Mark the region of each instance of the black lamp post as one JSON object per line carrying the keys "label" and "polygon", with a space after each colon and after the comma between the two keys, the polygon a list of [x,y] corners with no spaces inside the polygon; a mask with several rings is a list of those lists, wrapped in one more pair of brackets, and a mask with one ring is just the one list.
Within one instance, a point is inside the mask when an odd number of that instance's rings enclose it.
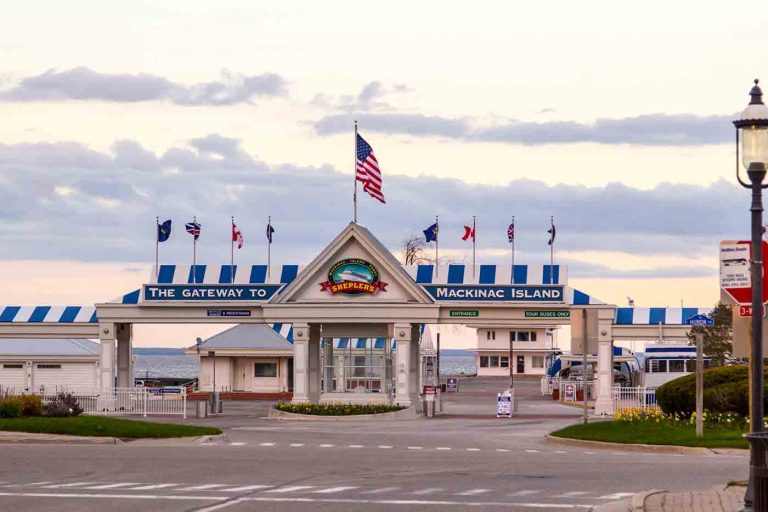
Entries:
{"label": "black lamp post", "polygon": [[[751,354],[750,360],[751,372],[751,406],[750,429],[751,436],[763,432],[764,403],[763,390],[763,349],[762,345],[763,329],[762,306],[763,302],[762,285],[762,216],[763,212],[762,197],[762,190],[768,186],[763,184],[768,163],[768,110],[762,100],[762,93],[756,78],[755,85],[750,91],[751,101],[738,120],[732,121],[736,129],[736,173],[738,182],[743,186],[752,190],[751,219],[751,245],[752,321]],[[765,457],[764,448],[760,446],[760,440],[750,438],[750,472],[749,483],[745,498],[745,510],[752,510],[756,500],[759,504],[764,497],[755,495],[760,471],[766,462],[759,460]],[[743,166],[747,169],[748,183],[742,181],[739,172],[739,152],[740,148]],[[755,466],[760,466],[759,470],[755,470]]]}

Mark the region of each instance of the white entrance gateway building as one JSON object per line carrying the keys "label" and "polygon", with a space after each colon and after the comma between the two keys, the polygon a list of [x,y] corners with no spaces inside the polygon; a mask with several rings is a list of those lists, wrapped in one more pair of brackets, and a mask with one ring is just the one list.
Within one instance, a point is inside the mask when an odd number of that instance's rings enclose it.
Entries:
{"label": "white entrance gateway building", "polygon": [[[88,318],[88,307],[0,306],[0,337],[27,338],[99,338],[99,385],[102,390],[132,386],[132,324],[250,323],[292,325],[294,402],[368,402],[410,404],[416,402],[419,391],[419,348],[421,325],[450,323],[497,330],[539,332],[569,323],[581,309],[594,310],[594,324],[590,328],[598,359],[597,413],[611,413],[612,360],[614,340],[656,340],[660,327],[679,340],[689,330],[685,320],[700,312],[697,308],[648,316],[637,315],[638,322],[618,322],[617,309],[568,286],[565,266],[481,265],[474,268],[462,265],[404,267],[367,228],[351,222],[307,266],[284,265],[269,272],[265,265],[161,265],[146,284],[114,301],[96,304],[95,313]],[[650,324],[650,318],[660,319],[660,325]]]}

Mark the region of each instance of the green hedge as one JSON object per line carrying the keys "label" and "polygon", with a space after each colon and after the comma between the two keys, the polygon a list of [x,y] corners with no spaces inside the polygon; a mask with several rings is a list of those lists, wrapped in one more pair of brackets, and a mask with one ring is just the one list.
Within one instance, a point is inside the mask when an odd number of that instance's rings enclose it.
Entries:
{"label": "green hedge", "polygon": [[326,404],[298,403],[280,402],[274,407],[278,410],[291,413],[312,415],[329,416],[341,416],[371,414],[376,414],[392,412],[404,409],[404,407],[399,406],[375,404],[362,404],[340,403]]}
{"label": "green hedge", "polygon": [[[749,410],[748,391],[749,387],[747,366],[734,366],[713,367],[704,371],[704,409],[713,412],[731,412],[747,417]],[[695,410],[695,373],[671,381],[658,388],[656,392],[658,403],[663,412],[667,414],[677,414],[689,417]],[[768,405],[768,392],[765,399]]]}

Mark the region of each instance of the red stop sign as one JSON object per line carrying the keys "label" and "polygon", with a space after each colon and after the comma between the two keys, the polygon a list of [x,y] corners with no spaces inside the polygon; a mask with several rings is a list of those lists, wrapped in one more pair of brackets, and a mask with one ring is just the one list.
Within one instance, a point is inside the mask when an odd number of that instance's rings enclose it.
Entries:
{"label": "red stop sign", "polygon": [[[742,287],[740,288],[723,288],[734,300],[737,304],[751,304],[752,300],[752,287]],[[762,284],[763,301],[764,303],[768,302],[768,272],[766,272],[766,258],[768,258],[768,242],[762,240],[763,261]],[[738,241],[738,244],[747,244],[750,248],[750,260],[752,255],[752,254],[750,241]]]}

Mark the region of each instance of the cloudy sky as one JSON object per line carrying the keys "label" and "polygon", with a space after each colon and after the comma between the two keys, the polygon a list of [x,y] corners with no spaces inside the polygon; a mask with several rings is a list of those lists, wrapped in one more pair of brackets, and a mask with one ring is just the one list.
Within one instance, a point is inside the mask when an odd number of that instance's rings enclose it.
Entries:
{"label": "cloudy sky", "polygon": [[478,216],[478,260],[485,263],[509,261],[505,229],[514,214],[518,226],[517,262],[547,261],[546,230],[552,214],[558,229],[556,261],[569,265],[572,282],[588,293],[621,305],[630,294],[640,306],[709,305],[717,299],[716,260],[718,240],[748,235],[748,193],[734,185],[734,136],[730,121],[746,104],[752,79],[768,73],[762,2],[744,2],[736,9],[720,2],[545,2],[521,4],[514,2],[388,2],[372,9],[350,2],[198,2],[170,1],[98,2],[18,2],[5,11],[14,19],[0,33],[0,254],[0,304],[64,304],[108,300],[145,282],[153,259],[155,216],[174,219],[176,230],[160,254],[164,263],[191,261],[191,238],[179,228],[195,214],[203,226],[198,261],[216,263],[228,260],[229,215],[235,216],[246,240],[238,262],[265,261],[264,225],[271,214],[276,228],[273,256],[277,262],[305,263],[351,219],[352,123],[357,118],[382,167],[387,206],[361,196],[360,218],[393,250],[441,216],[441,253],[448,261],[469,261],[469,247],[459,239],[463,224]]}

